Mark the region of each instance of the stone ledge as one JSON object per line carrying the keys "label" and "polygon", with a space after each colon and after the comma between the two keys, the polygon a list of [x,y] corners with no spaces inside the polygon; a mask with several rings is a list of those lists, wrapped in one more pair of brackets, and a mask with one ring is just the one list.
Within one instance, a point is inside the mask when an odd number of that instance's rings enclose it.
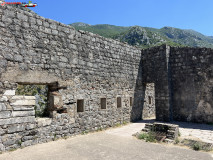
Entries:
{"label": "stone ledge", "polygon": [[14,96],[13,95],[12,100],[35,100],[36,99],[35,96],[22,96],[16,95],[18,96]]}
{"label": "stone ledge", "polygon": [[34,110],[32,111],[13,111],[12,113],[12,117],[22,117],[35,116],[35,111]]}
{"label": "stone ledge", "polygon": [[171,124],[164,123],[160,123],[154,122],[153,124],[149,123],[146,124],[144,129],[141,130],[144,132],[150,132],[159,133],[157,132],[161,133],[165,133],[166,137],[166,140],[165,138],[164,142],[169,143],[173,143],[175,139],[179,138],[178,137],[179,127],[180,126]]}
{"label": "stone ledge", "polygon": [[31,117],[20,117],[14,118],[4,119],[0,119],[0,125],[4,125],[15,124],[24,123],[31,122],[35,122],[35,117],[33,116],[29,116]]}
{"label": "stone ledge", "polygon": [[12,110],[17,111],[21,111],[34,110],[34,106],[26,106],[16,105],[18,106],[15,105],[11,107],[14,109]]}

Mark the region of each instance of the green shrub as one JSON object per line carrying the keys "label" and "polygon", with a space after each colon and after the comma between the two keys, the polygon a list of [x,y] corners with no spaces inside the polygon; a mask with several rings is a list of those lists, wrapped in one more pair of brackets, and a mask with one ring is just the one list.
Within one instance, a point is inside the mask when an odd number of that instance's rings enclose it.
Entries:
{"label": "green shrub", "polygon": [[146,133],[142,133],[138,135],[138,139],[144,139],[145,140],[148,136],[148,134]]}
{"label": "green shrub", "polygon": [[202,147],[200,143],[198,142],[196,142],[193,146],[193,150],[198,151],[202,149]]}
{"label": "green shrub", "polygon": [[20,147],[22,143],[21,139],[19,142],[18,140],[18,145],[20,145]]}
{"label": "green shrub", "polygon": [[34,96],[36,96],[35,114],[36,117],[48,117],[49,115],[48,116],[47,106],[48,86],[44,85],[18,85],[16,91],[16,95]]}
{"label": "green shrub", "polygon": [[151,132],[147,133],[142,133],[138,135],[138,139],[142,139],[146,141],[147,142],[156,142],[157,140],[155,138],[154,134]]}

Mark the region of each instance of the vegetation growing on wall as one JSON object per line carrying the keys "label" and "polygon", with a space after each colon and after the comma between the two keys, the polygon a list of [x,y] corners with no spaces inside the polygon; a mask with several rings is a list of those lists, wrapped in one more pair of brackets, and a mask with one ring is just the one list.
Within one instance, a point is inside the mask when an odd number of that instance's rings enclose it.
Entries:
{"label": "vegetation growing on wall", "polygon": [[18,85],[18,87],[16,91],[16,95],[34,96],[36,97],[35,113],[36,117],[46,117],[47,115],[47,101],[48,87],[45,85]]}

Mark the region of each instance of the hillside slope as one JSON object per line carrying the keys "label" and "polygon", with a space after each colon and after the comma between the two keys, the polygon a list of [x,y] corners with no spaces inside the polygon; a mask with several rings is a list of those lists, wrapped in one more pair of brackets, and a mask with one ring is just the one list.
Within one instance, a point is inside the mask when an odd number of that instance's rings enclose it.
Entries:
{"label": "hillside slope", "polygon": [[75,29],[80,30],[88,31],[102,36],[108,38],[112,38],[118,40],[122,42],[126,42],[131,45],[136,46],[143,48],[145,48],[159,45],[164,44],[168,44],[172,46],[183,46],[198,47],[202,47],[213,48],[213,37],[211,36],[206,36],[200,33],[193,30],[187,30],[170,27],[164,27],[160,29],[153,28],[147,27],[134,26],[126,27],[111,25],[105,24],[91,25],[84,23],[75,23],[71,24]]}

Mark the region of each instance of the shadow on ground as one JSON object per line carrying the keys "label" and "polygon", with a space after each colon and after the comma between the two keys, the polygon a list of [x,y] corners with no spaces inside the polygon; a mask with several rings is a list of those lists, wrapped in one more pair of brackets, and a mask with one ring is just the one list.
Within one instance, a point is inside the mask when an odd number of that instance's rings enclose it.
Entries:
{"label": "shadow on ground", "polygon": [[149,119],[145,120],[141,120],[133,123],[155,123],[153,122],[165,123],[179,125],[180,128],[189,129],[195,129],[206,130],[213,131],[213,125],[203,124],[199,123],[183,122],[179,122],[175,121],[169,122],[156,121],[155,119]]}

